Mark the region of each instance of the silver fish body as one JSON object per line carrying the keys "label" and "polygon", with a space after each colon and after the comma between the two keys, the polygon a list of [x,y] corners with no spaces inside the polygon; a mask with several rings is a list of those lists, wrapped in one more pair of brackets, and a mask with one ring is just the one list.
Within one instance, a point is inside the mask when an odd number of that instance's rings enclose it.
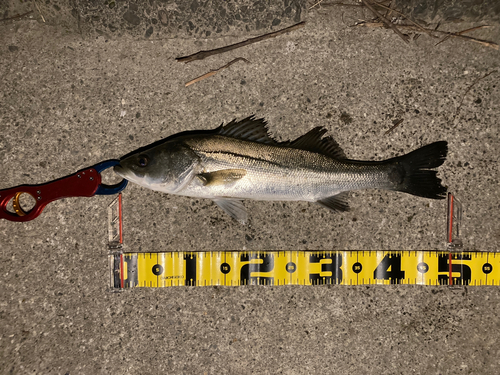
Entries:
{"label": "silver fish body", "polygon": [[144,187],[171,194],[213,199],[223,210],[242,223],[246,222],[247,215],[241,199],[317,202],[335,211],[344,211],[348,209],[344,193],[354,190],[375,188],[402,191],[412,194],[436,199],[443,198],[446,191],[436,176],[436,171],[428,170],[443,164],[447,151],[446,142],[437,142],[403,156],[379,162],[349,160],[335,141],[329,137],[322,138],[327,130],[317,127],[295,141],[277,142],[268,135],[266,124],[263,120],[250,117],[238,122],[234,121],[211,131],[182,133],[175,135],[156,145],[143,149],[123,158],[115,170],[121,176]]}
{"label": "silver fish body", "polygon": [[223,170],[236,171],[234,180],[230,174],[225,182],[208,184],[201,178],[189,177],[189,181],[177,194],[204,198],[229,197],[260,200],[295,200],[314,202],[346,191],[374,187],[389,188],[391,183],[388,177],[391,166],[371,165],[362,165],[339,161],[318,153],[286,147],[279,147],[214,135],[207,137],[198,137],[185,140],[185,144],[194,152],[198,159],[193,168],[193,173],[201,173],[208,174]]}

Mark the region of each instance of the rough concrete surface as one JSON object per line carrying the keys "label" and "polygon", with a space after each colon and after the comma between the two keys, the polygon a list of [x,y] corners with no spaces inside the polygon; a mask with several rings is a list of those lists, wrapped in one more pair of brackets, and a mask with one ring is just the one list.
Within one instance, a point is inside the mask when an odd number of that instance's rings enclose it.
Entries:
{"label": "rough concrete surface", "polygon": [[[221,123],[253,114],[266,118],[272,132],[280,141],[297,137],[316,126],[325,126],[352,159],[376,160],[399,155],[436,140],[449,141],[449,156],[438,175],[464,205],[463,232],[464,250],[495,251],[500,238],[498,177],[500,101],[499,72],[480,78],[499,68],[499,51],[453,37],[435,47],[437,41],[424,35],[407,45],[390,30],[349,26],[359,19],[370,19],[368,10],[324,6],[300,14],[308,22],[302,30],[187,65],[176,62],[175,57],[222,46],[295,23],[293,16],[273,29],[272,22],[261,29],[236,26],[220,33],[145,37],[138,33],[91,35],[62,25],[42,23],[37,9],[28,17],[0,22],[0,189],[52,180],[107,159],[115,158],[179,131],[214,128]],[[107,208],[112,196],[63,199],[50,204],[38,219],[23,224],[0,220],[0,374],[220,374],[312,374],[319,373],[446,374],[497,374],[500,354],[496,341],[500,330],[498,287],[467,287],[462,288],[397,286],[357,287],[333,286],[301,287],[186,287],[110,293],[107,259]],[[239,225],[208,200],[165,195],[131,185],[123,193],[125,251],[229,250],[291,249],[366,250],[378,249],[445,250],[445,201],[434,201],[394,192],[365,191],[350,193],[350,212],[335,215],[316,204],[246,201],[251,225]],[[193,85],[185,88],[184,83],[238,57],[249,59]],[[473,36],[500,42],[499,26],[475,31]],[[478,24],[441,25],[458,31]],[[384,133],[399,119],[405,120],[389,134]],[[111,172],[104,175],[108,181],[116,181]]]}
{"label": "rough concrete surface", "polygon": [[306,0],[276,0],[272,1],[252,0],[192,0],[188,1],[170,0],[129,1],[117,0],[100,1],[88,0],[48,0],[41,2],[28,1],[24,2],[10,0],[0,6],[0,13],[6,17],[25,13],[31,10],[36,10],[32,16],[50,25],[56,25],[84,36],[101,35],[114,38],[129,36],[136,38],[151,39],[181,37],[217,37],[233,34],[242,35],[250,32],[281,28],[290,21],[299,22],[306,14]]}

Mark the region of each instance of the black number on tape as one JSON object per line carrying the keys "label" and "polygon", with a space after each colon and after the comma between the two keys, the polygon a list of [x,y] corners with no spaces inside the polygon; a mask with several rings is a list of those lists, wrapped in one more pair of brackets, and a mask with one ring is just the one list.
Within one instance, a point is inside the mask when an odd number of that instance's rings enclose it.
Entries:
{"label": "black number on tape", "polygon": [[422,262],[417,265],[417,270],[418,272],[423,274],[429,271],[429,267],[427,263],[423,262]]}
{"label": "black number on tape", "polygon": [[487,274],[491,273],[493,268],[491,264],[489,263],[485,263],[482,267],[482,269],[483,273]]}
{"label": "black number on tape", "polygon": [[255,259],[262,259],[263,263],[260,264],[256,263],[249,263],[242,266],[240,272],[240,281],[242,285],[248,284],[249,285],[274,285],[274,277],[253,276],[252,274],[256,273],[271,272],[274,268],[274,258],[272,254],[257,254],[255,253],[251,254],[245,253],[247,254],[242,254],[240,259],[242,262],[249,261],[249,262]]}
{"label": "black number on tape", "polygon": [[154,275],[158,276],[162,274],[164,270],[162,265],[158,264],[157,264],[153,266],[152,271]]}
{"label": "black number on tape", "polygon": [[190,254],[188,255],[184,255],[185,265],[186,263],[186,268],[185,285],[188,286],[195,286],[196,284],[196,255],[194,254]]}
{"label": "black number on tape", "polygon": [[356,262],[352,267],[353,272],[357,274],[361,272],[362,270],[362,264],[358,262]]}
{"label": "black number on tape", "polygon": [[220,269],[223,274],[228,274],[230,272],[231,268],[229,264],[227,263],[223,263],[222,265],[221,263]]}
{"label": "black number on tape", "polygon": [[332,274],[329,276],[322,276],[318,273],[310,274],[309,277],[310,281],[313,285],[324,284],[337,284],[341,283],[343,274],[341,269],[342,263],[342,255],[330,253],[331,254],[311,254],[309,257],[309,263],[320,263],[321,260],[328,259],[332,259],[331,263],[321,263],[321,273],[329,272]]}
{"label": "black number on tape", "polygon": [[[468,255],[457,254],[452,256],[452,265],[451,269],[452,273],[460,273],[460,276],[452,276],[452,285],[469,285],[471,278],[471,270],[468,265],[460,264],[453,264],[453,260],[470,260],[472,256]],[[443,254],[439,255],[438,264],[438,272],[447,272],[443,275],[438,275],[438,280],[441,285],[449,285],[449,273],[450,269],[449,262],[449,254]]]}
{"label": "black number on tape", "polygon": [[294,273],[297,269],[297,267],[295,263],[294,262],[291,262],[287,263],[286,267],[286,271],[289,273]]}
{"label": "black number on tape", "polygon": [[374,279],[390,280],[390,284],[400,284],[405,277],[405,271],[401,270],[401,254],[387,254],[380,263],[377,267],[374,272]]}

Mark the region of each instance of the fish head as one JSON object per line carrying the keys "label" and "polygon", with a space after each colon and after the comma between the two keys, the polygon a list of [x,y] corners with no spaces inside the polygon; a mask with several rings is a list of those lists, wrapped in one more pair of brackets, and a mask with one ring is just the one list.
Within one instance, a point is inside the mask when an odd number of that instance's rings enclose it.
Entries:
{"label": "fish head", "polygon": [[120,164],[114,167],[114,171],[121,177],[144,187],[155,190],[170,193],[175,193],[185,185],[193,176],[193,172],[198,162],[198,158],[194,152],[186,146],[177,142],[166,142],[163,144],[149,149],[141,150],[124,157],[120,160]]}

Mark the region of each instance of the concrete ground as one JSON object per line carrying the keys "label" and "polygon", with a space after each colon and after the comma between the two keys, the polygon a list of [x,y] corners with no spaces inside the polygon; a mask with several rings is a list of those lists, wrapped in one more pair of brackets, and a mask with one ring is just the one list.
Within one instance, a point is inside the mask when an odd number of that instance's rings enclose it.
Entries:
{"label": "concrete ground", "polygon": [[[498,71],[499,51],[454,37],[436,46],[437,41],[424,34],[407,45],[390,30],[350,26],[360,19],[371,19],[368,10],[321,6],[308,11],[304,4],[290,12],[245,29],[245,21],[209,34],[179,28],[143,36],[150,26],[134,34],[134,24],[120,34],[87,28],[77,16],[73,25],[43,22],[36,10],[26,17],[0,22],[0,188],[50,181],[107,159],[112,159],[180,131],[213,128],[224,122],[254,114],[267,119],[272,132],[280,141],[297,137],[316,126],[325,126],[350,158],[370,160],[389,158],[438,140],[449,141],[449,157],[438,172],[444,183],[464,204],[463,233],[464,251],[496,251],[500,237],[498,184],[500,76]],[[0,373],[5,374],[166,374],[252,374],[374,373],[393,374],[497,374],[500,363],[498,306],[500,299],[497,287],[462,288],[397,286],[359,287],[326,286],[308,287],[189,287],[109,293],[107,255],[107,208],[112,196],[64,199],[50,204],[39,218],[24,224],[0,220]],[[310,203],[246,201],[251,225],[242,227],[209,201],[156,193],[131,184],[124,192],[124,251],[283,250],[327,249],[332,250],[445,250],[446,201],[433,201],[396,192],[364,191],[350,193],[351,212],[336,214]],[[177,57],[230,44],[293,24],[306,19],[305,28],[270,40],[188,64],[176,62]],[[249,59],[186,88],[184,83],[239,57]],[[474,37],[500,42],[499,24],[471,33]],[[441,29],[462,30],[482,23],[442,24]],[[384,133],[399,119],[405,120],[389,134]],[[123,14],[130,11],[122,2],[115,4]],[[107,181],[116,181],[111,172],[105,175]]]}

